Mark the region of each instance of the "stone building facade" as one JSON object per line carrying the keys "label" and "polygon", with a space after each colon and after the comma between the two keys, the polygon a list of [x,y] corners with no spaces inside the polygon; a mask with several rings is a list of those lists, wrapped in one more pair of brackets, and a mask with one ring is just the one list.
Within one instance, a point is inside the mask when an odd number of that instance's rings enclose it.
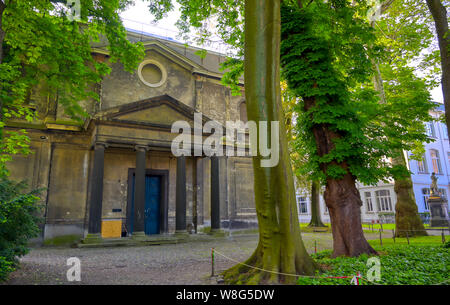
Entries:
{"label": "stone building facade", "polygon": [[[31,188],[45,187],[42,197],[45,207],[45,223],[41,238],[48,240],[62,236],[85,237],[89,234],[106,237],[122,237],[140,233],[155,234],[186,232],[196,221],[198,226],[211,226],[215,228],[241,227],[256,224],[256,216],[254,204],[252,163],[250,157],[230,157],[186,156],[176,157],[171,151],[171,142],[178,134],[171,132],[172,123],[182,120],[193,124],[195,113],[202,113],[204,122],[212,119],[225,126],[226,121],[246,120],[244,95],[232,97],[230,89],[220,84],[221,74],[219,66],[226,56],[209,51],[203,59],[196,54],[197,49],[172,41],[148,35],[137,34],[130,31],[128,35],[131,41],[142,41],[145,46],[145,57],[138,69],[133,73],[126,72],[120,63],[111,64],[112,72],[96,86],[100,96],[100,103],[82,102],[90,117],[82,124],[77,124],[65,115],[62,107],[55,102],[49,103],[47,98],[36,95],[33,102],[38,118],[33,123],[9,122],[8,128],[26,128],[31,141],[32,154],[25,156],[16,156],[9,166],[12,178],[16,180],[27,180]],[[108,52],[105,46],[100,43],[93,46],[93,55],[99,60],[108,60]],[[234,141],[225,141],[226,146],[236,149],[237,145]],[[209,134],[202,132],[202,139],[206,138]]]}

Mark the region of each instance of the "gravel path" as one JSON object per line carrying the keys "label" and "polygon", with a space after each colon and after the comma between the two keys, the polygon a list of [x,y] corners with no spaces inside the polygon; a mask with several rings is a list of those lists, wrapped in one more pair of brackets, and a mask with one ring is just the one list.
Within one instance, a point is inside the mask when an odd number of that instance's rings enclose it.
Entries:
{"label": "gravel path", "polygon": [[[35,248],[27,255],[21,259],[21,265],[20,269],[11,274],[6,284],[26,284],[30,285],[41,284],[126,284],[164,284],[216,284],[210,277],[211,271],[211,251],[213,247],[218,251],[238,261],[243,261],[251,255],[257,244],[257,235],[246,235],[227,238],[220,238],[210,241],[198,241],[178,244],[140,247],[129,247],[81,249],[77,248]],[[301,233],[308,252],[314,252],[314,241],[316,241],[318,251],[332,248],[332,239],[331,234],[321,233]],[[71,257],[78,257],[81,262],[81,282],[68,282],[66,276],[68,268],[67,259]],[[216,271],[222,271],[236,264],[216,255]],[[378,234],[367,234],[367,238],[378,238]]]}

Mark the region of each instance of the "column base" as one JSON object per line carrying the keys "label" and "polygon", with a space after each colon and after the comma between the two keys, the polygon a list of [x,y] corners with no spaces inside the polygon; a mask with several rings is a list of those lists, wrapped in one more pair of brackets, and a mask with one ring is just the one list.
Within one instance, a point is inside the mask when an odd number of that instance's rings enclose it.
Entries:
{"label": "column base", "polygon": [[103,240],[100,233],[88,233],[86,237],[81,241],[84,244],[89,244],[102,243],[103,241]]}
{"label": "column base", "polygon": [[184,230],[177,230],[175,231],[175,235],[183,236],[185,235],[189,235],[186,229]]}
{"label": "column base", "polygon": [[209,235],[220,237],[223,237],[227,235],[228,233],[221,229],[211,229],[209,233]]}
{"label": "column base", "polygon": [[131,239],[138,240],[146,240],[147,238],[147,236],[144,231],[139,231],[141,232],[133,232],[131,237],[133,238]]}

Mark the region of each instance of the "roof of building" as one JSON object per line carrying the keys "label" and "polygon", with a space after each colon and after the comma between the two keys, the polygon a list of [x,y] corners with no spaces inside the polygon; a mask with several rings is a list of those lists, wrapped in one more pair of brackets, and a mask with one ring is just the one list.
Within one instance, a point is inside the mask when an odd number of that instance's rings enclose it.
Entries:
{"label": "roof of building", "polygon": [[437,106],[433,109],[436,111],[440,111],[445,112],[445,105],[440,103],[436,103],[438,102],[435,103],[436,105]]}
{"label": "roof of building", "polygon": [[[222,63],[227,59],[227,55],[218,52],[207,50],[204,56],[200,56],[199,51],[204,51],[204,49],[196,47],[190,46],[182,42],[176,40],[172,38],[150,33],[148,33],[131,29],[127,29],[128,35],[128,39],[132,42],[137,42],[139,41],[144,43],[145,46],[155,42],[166,47],[179,56],[189,60],[191,62],[198,66],[197,70],[201,69],[214,76],[220,76],[225,72],[220,69]],[[100,50],[104,52],[107,52],[108,41],[104,38],[98,42],[94,42],[92,45],[95,50]]]}

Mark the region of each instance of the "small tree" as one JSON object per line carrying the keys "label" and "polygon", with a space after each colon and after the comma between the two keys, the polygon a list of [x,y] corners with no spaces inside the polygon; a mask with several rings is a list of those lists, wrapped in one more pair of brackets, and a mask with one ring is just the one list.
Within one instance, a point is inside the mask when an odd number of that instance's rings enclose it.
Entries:
{"label": "small tree", "polygon": [[[62,105],[67,115],[82,125],[88,114],[82,104],[94,103],[100,99],[96,86],[110,71],[109,64],[119,60],[127,71],[133,72],[144,55],[144,46],[139,42],[134,44],[127,40],[126,31],[118,14],[131,2],[126,0],[80,0],[78,19],[70,18],[70,10],[65,0],[31,0],[27,1],[7,0],[0,0],[0,150],[0,174],[6,172],[5,162],[11,160],[13,154],[26,152],[28,145],[28,138],[25,131],[5,130],[5,123],[10,120],[20,120],[33,121],[42,111],[33,112],[30,106],[31,95],[35,94],[48,102]],[[108,42],[109,56],[108,60],[96,60],[92,55],[92,43],[102,39]]]}
{"label": "small tree", "polygon": [[38,236],[40,231],[38,225],[42,220],[38,217],[41,207],[38,203],[39,199],[38,194],[38,190],[27,192],[25,190],[27,186],[24,182],[16,183],[4,177],[0,179],[0,280],[4,280],[9,272],[13,271],[13,267],[18,263],[17,258],[28,253],[29,249],[28,244],[29,239],[33,238]]}

